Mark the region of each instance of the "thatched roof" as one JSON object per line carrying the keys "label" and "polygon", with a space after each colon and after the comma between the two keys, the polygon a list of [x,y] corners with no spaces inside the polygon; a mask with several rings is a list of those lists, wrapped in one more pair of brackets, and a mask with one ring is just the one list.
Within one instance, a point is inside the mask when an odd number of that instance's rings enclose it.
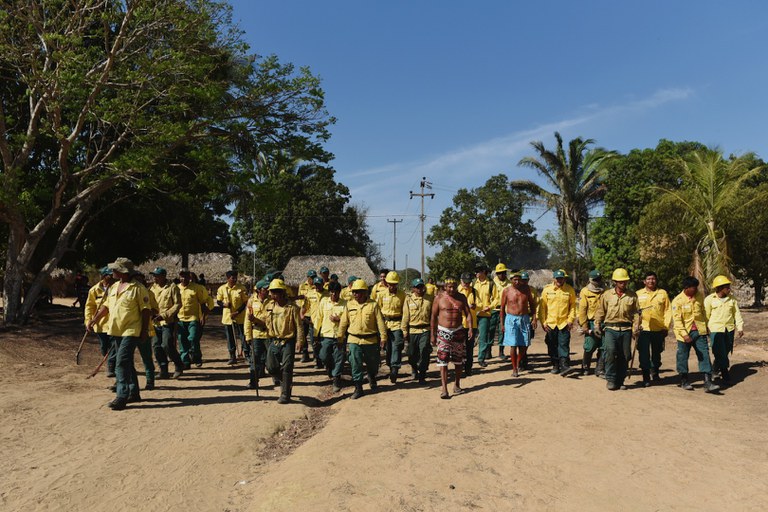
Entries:
{"label": "thatched roof", "polygon": [[352,275],[365,280],[370,285],[375,281],[376,276],[369,266],[364,257],[335,256],[321,255],[307,255],[305,256],[296,256],[290,259],[283,272],[286,283],[291,286],[297,286],[306,279],[306,274],[308,270],[313,269],[319,272],[320,267],[325,266],[329,268],[331,274],[337,274],[342,285],[346,284],[347,278]]}
{"label": "thatched roof", "polygon": [[[233,268],[234,262],[231,255],[223,253],[201,253],[201,254],[189,254],[189,269],[197,275],[204,274],[207,282],[211,284],[220,284],[226,282],[226,272]],[[142,272],[147,273],[159,266],[164,268],[168,271],[168,275],[173,277],[177,276],[181,268],[181,255],[164,255],[155,260],[148,261],[138,266],[138,270]]]}

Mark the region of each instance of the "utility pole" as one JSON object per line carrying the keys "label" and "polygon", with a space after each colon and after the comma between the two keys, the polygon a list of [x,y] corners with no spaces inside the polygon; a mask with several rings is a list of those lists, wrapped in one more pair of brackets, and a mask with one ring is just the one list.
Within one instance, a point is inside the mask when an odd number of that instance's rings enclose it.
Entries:
{"label": "utility pole", "polygon": [[432,183],[427,181],[426,177],[422,177],[422,181],[420,183],[421,193],[414,193],[410,190],[410,198],[417,196],[421,197],[421,213],[420,217],[421,223],[421,278],[424,279],[425,269],[424,246],[424,222],[426,218],[424,214],[424,197],[428,196],[433,199],[435,195],[434,193],[424,193],[425,188],[430,190],[432,187]]}
{"label": "utility pole", "polygon": [[393,263],[392,270],[395,271],[397,270],[396,265],[396,229],[397,223],[402,223],[403,219],[398,220],[396,219],[390,220],[388,218],[386,222],[393,223]]}

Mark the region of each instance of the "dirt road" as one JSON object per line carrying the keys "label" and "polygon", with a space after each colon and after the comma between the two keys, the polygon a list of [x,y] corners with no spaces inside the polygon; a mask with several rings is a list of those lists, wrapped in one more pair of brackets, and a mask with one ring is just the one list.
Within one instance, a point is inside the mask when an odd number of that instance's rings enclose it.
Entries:
{"label": "dirt road", "polygon": [[[306,364],[297,364],[294,405],[276,405],[277,390],[264,390],[260,401],[246,388],[247,368],[226,366],[226,344],[219,328],[211,326],[203,346],[206,364],[175,381],[158,381],[157,390],[141,392],[144,400],[119,413],[107,409],[109,380],[103,374],[86,381],[85,376],[99,361],[95,340],[88,341],[81,366],[73,365],[79,326],[64,313],[41,327],[0,333],[0,444],[0,510],[227,510],[231,511],[290,510],[644,510],[763,510],[767,490],[768,458],[766,341],[749,333],[767,332],[768,313],[745,313],[748,334],[733,355],[735,384],[718,395],[704,394],[700,379],[689,393],[675,386],[674,345],[669,337],[660,386],[608,392],[602,379],[551,376],[544,365],[542,338],[536,337],[533,352],[534,371],[513,380],[509,366],[494,360],[485,371],[465,380],[466,394],[441,401],[434,366],[426,389],[406,379],[395,386],[383,381],[380,392],[352,402],[349,387],[339,397],[330,394],[326,377]],[[273,462],[282,438],[291,439],[290,421],[305,418],[302,435],[309,439],[286,458]],[[267,438],[278,448],[264,453]],[[571,348],[580,349],[577,335]]]}

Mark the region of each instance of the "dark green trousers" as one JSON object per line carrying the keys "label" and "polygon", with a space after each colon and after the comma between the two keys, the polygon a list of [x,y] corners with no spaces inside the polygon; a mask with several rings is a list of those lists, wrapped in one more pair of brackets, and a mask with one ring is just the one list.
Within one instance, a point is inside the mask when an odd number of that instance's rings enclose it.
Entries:
{"label": "dark green trousers", "polygon": [[[499,325],[500,310],[492,310],[489,322],[488,331],[488,345],[487,350],[485,355],[487,359],[492,357],[491,348],[496,340],[496,337]],[[500,346],[500,351],[504,351],[501,345],[502,341],[501,336],[498,341],[498,345]]]}
{"label": "dark green trousers", "polygon": [[179,321],[177,325],[178,330],[177,334],[178,342],[180,349],[180,356],[183,362],[187,364],[202,361],[201,357],[198,353],[199,349],[199,341],[198,332],[200,329],[200,325],[198,321]]}
{"label": "dark green trousers", "polygon": [[[409,338],[408,355],[409,363],[413,371],[417,373],[418,378],[424,378],[428,369],[430,361],[430,356],[433,349],[430,343],[430,334],[428,330],[423,333],[417,334],[409,334]],[[470,361],[472,356],[470,351],[467,357]]]}
{"label": "dark green trousers", "polygon": [[283,343],[271,339],[266,358],[266,366],[267,370],[273,377],[282,378],[282,373],[285,372],[292,374],[294,366],[294,355],[296,342],[295,338]]}
{"label": "dark green trousers", "polygon": [[562,329],[556,327],[550,329],[545,336],[545,342],[548,348],[548,355],[553,361],[562,358],[569,358],[570,348],[570,331],[566,329]]}
{"label": "dark green trousers", "polygon": [[153,339],[152,344],[155,357],[161,368],[168,366],[169,358],[176,366],[176,370],[183,369],[183,363],[176,347],[176,341],[174,338],[175,323],[169,325],[159,326],[155,327],[156,331],[156,335]]}
{"label": "dark green trousers", "polygon": [[250,359],[249,364],[250,370],[255,372],[258,377],[262,377],[266,364],[267,354],[269,343],[269,339],[253,339],[249,342],[252,356]]}
{"label": "dark green trousers", "polygon": [[153,360],[152,343],[152,338],[147,338],[147,340],[143,342],[138,342],[137,345],[145,370],[146,379],[147,383],[154,383],[155,375],[155,368]]}
{"label": "dark green trousers", "polygon": [[320,342],[319,357],[326,369],[330,369],[332,377],[338,377],[342,375],[342,372],[344,360],[344,349],[342,344],[339,344],[335,338],[321,337]]}
{"label": "dark green trousers", "polygon": [[349,350],[349,359],[353,383],[362,383],[364,376],[364,366],[368,373],[375,376],[377,374],[380,363],[380,353],[379,344],[364,344],[348,343],[347,346]]}
{"label": "dark green trousers", "polygon": [[708,341],[706,336],[700,335],[698,331],[692,331],[688,334],[692,339],[692,343],[686,343],[678,340],[677,344],[676,365],[677,372],[680,374],[688,374],[689,370],[688,361],[691,348],[693,348],[698,360],[698,368],[701,373],[711,373],[712,369],[709,353]]}
{"label": "dark green trousers", "polygon": [[[492,346],[493,338],[489,336],[490,327],[491,321],[491,317],[482,317],[478,316],[477,338],[478,346],[478,363],[482,363],[490,355],[490,347]],[[471,357],[471,354],[467,354],[467,357]]]}
{"label": "dark green trousers", "polygon": [[615,383],[619,386],[623,385],[627,372],[628,363],[631,357],[632,330],[620,331],[606,327],[603,338],[603,346],[605,361],[605,375],[606,381]]}
{"label": "dark green trousers", "polygon": [[735,331],[726,331],[724,332],[710,333],[712,347],[712,351],[714,358],[714,368],[717,370],[728,370],[730,365],[729,354],[733,349]]}
{"label": "dark green trousers", "polygon": [[637,345],[637,349],[641,371],[647,371],[653,370],[658,371],[661,367],[661,355],[665,347],[665,338],[668,331],[641,331],[638,336]]}

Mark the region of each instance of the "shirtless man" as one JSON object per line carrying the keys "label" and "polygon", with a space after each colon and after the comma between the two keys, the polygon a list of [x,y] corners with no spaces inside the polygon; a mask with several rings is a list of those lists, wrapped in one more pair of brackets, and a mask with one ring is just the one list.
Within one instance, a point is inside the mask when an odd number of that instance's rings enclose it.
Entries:
{"label": "shirtless man", "polygon": [[448,363],[453,362],[455,370],[455,379],[454,394],[461,394],[464,390],[459,386],[466,355],[466,339],[472,336],[472,327],[464,328],[462,324],[463,316],[470,316],[471,312],[465,296],[457,292],[457,280],[453,278],[446,278],[444,286],[444,292],[436,297],[433,304],[431,316],[431,344],[437,347],[437,365],[440,369],[442,388],[441,399],[450,399],[447,389],[448,373]]}
{"label": "shirtless man", "polygon": [[501,294],[500,315],[500,329],[502,336],[502,346],[511,346],[511,360],[513,367],[513,377],[518,377],[520,364],[526,356],[527,348],[530,344],[530,336],[531,328],[536,329],[536,305],[529,287],[521,282],[520,275],[516,273],[512,276],[511,285],[503,289]]}

